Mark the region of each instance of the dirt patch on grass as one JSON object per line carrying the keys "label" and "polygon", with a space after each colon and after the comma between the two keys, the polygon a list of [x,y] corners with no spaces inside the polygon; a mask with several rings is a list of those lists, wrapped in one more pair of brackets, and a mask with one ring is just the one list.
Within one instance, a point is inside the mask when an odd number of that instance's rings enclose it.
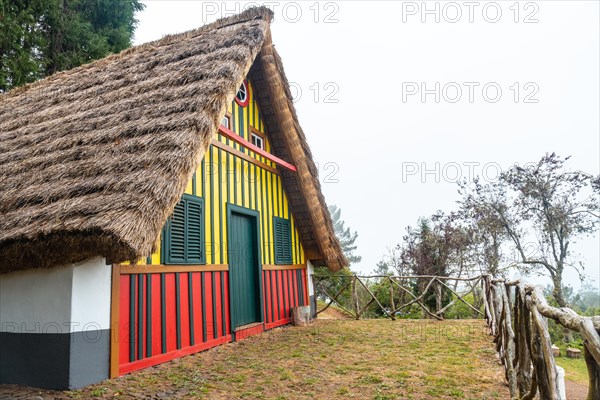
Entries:
{"label": "dirt patch on grass", "polygon": [[[382,400],[391,399],[504,399],[509,397],[502,368],[496,361],[491,337],[487,335],[482,321],[450,321],[329,320],[319,321],[307,327],[285,327],[201,353],[72,392],[56,392],[19,388],[19,393],[25,396],[39,396],[44,399],[85,399],[92,398],[115,399],[345,399],[349,398]],[[0,386],[0,399],[4,390],[15,390],[14,387]]]}
{"label": "dirt patch on grass", "polygon": [[572,400],[586,400],[588,392],[588,385],[582,383],[570,381],[565,381],[565,386],[567,399]]}
{"label": "dirt patch on grass", "polygon": [[318,319],[323,320],[339,319],[344,320],[353,319],[352,317],[342,310],[337,309],[332,306],[329,307],[318,314]]}

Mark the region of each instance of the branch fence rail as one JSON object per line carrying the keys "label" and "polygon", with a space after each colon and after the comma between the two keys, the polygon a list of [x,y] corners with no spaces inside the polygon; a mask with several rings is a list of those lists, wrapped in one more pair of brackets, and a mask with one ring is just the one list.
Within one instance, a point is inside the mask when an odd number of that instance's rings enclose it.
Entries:
{"label": "branch fence rail", "polygon": [[[580,333],[584,343],[584,357],[589,377],[589,386],[587,400],[600,400],[600,316],[590,317],[581,316],[569,308],[558,308],[548,305],[540,286],[524,284],[519,281],[508,281],[485,275],[466,278],[435,276],[398,276],[376,275],[369,276],[347,275],[326,275],[312,274],[317,297],[325,300],[325,306],[317,311],[318,315],[333,304],[357,320],[365,315],[366,310],[376,308],[386,317],[395,320],[402,311],[416,304],[422,311],[423,317],[439,320],[443,320],[446,313],[460,301],[470,309],[473,316],[484,318],[491,334],[504,369],[512,399],[529,400],[536,398],[551,400],[560,400],[558,373],[552,349],[552,343],[548,329],[547,318],[551,318],[563,327]],[[383,291],[375,293],[370,283],[375,281],[385,289],[386,305],[382,301]],[[444,293],[452,295],[443,302]],[[469,302],[466,297],[471,294],[473,301]]]}

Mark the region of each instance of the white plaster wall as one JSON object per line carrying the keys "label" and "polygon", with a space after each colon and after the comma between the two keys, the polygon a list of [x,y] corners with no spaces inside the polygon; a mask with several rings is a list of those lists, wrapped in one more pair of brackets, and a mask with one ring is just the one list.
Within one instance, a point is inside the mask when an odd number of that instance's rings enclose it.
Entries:
{"label": "white plaster wall", "polygon": [[73,331],[109,329],[110,325],[111,283],[111,266],[106,264],[105,259],[98,258],[93,260],[89,260],[81,264],[76,265],[73,271],[73,280],[71,302],[71,319]]}
{"label": "white plaster wall", "polygon": [[107,329],[110,324],[110,298],[111,270],[102,257],[76,264],[48,269],[36,269],[0,275],[0,331],[20,333],[70,333],[84,330]]}
{"label": "white plaster wall", "polygon": [[307,272],[308,290],[309,296],[313,296],[314,294],[314,290],[313,283],[312,274],[314,274],[314,268],[310,261],[307,260]]}
{"label": "white plaster wall", "polygon": [[46,270],[40,269],[21,271],[0,275],[0,331],[20,333],[68,333],[70,329],[68,322],[70,321],[72,276],[72,266],[65,266]]}

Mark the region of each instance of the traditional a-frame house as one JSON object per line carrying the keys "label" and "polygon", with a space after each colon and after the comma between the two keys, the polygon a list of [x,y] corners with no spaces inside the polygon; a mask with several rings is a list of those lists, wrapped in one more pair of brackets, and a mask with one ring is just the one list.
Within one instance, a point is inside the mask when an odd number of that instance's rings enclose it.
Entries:
{"label": "traditional a-frame house", "polygon": [[313,295],[309,275],[313,264],[325,265],[334,271],[347,264],[335,236],[306,138],[299,125],[281,61],[271,41],[270,24],[273,14],[265,8],[254,8],[193,31],[164,38],[48,78],[0,96],[0,381],[49,388],[75,388],[248,336],[290,322],[291,308],[312,303]]}

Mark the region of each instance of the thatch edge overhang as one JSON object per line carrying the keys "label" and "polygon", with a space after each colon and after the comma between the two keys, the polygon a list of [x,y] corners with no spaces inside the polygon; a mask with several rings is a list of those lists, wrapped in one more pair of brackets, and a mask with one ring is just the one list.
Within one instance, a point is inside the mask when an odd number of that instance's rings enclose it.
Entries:
{"label": "thatch edge overhang", "polygon": [[[262,92],[263,99],[268,94],[269,105],[268,110],[259,103],[264,114],[270,112],[274,115],[277,127],[265,121],[269,133],[275,133],[276,138],[284,145],[283,154],[276,154],[287,159],[297,168],[297,172],[282,171],[282,182],[288,193],[293,185],[290,175],[294,174],[303,195],[299,198],[288,198],[292,211],[296,216],[299,206],[308,211],[309,222],[316,239],[317,251],[320,256],[316,257],[311,253],[307,258],[317,265],[323,264],[333,271],[337,271],[350,264],[344,255],[339,242],[335,234],[331,217],[321,189],[317,170],[304,133],[300,125],[287,79],[281,59],[272,42],[270,29],[268,29],[262,48],[250,72],[250,76],[254,83],[258,82],[266,92]],[[301,232],[301,238],[306,235]]]}

